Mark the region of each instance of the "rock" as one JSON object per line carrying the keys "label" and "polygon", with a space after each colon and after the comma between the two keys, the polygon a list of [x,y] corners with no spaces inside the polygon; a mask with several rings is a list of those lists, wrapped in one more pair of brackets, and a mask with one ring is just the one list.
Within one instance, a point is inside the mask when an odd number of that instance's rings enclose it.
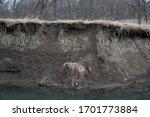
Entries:
{"label": "rock", "polygon": [[17,73],[22,71],[22,69],[19,63],[16,62],[16,61],[9,58],[5,58],[1,60],[0,65],[0,72],[13,73]]}
{"label": "rock", "polygon": [[82,65],[78,63],[74,63],[69,62],[65,63],[64,62],[62,69],[62,74],[63,74],[65,79],[67,83],[66,85],[69,84],[69,86],[76,88],[78,88],[84,85],[88,76],[89,75],[93,72],[91,68],[87,66],[85,67]]}

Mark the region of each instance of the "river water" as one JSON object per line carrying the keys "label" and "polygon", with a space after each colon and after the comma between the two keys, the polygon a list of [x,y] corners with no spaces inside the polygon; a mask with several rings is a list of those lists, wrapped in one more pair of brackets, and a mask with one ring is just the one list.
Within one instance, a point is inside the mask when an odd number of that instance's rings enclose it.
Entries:
{"label": "river water", "polygon": [[0,86],[0,100],[150,100],[150,90],[138,91],[123,92],[109,93],[99,91],[87,92],[82,92],[71,90],[54,89],[40,88],[28,88],[13,86]]}

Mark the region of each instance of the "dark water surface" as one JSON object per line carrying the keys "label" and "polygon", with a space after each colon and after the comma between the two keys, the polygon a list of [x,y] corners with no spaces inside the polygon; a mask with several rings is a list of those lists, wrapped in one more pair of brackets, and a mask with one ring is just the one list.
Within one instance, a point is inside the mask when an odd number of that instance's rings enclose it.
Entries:
{"label": "dark water surface", "polygon": [[0,99],[3,100],[150,100],[150,90],[138,91],[125,92],[119,93],[107,93],[99,91],[83,92],[76,91],[70,90],[55,89],[37,88],[28,88],[13,86],[0,86]]}

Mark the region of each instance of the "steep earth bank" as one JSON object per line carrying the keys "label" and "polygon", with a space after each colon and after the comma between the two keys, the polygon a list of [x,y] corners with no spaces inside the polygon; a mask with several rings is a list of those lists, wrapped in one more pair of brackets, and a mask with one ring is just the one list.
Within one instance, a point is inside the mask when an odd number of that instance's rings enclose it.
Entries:
{"label": "steep earth bank", "polygon": [[21,84],[32,84],[42,86],[50,86],[70,88],[80,89],[84,88],[95,89],[107,87],[122,86],[144,82],[149,82],[150,78],[150,30],[143,27],[131,25],[124,24],[120,24],[115,22],[105,21],[61,21],[53,22],[43,21],[35,22],[37,21],[5,20],[1,20],[0,23],[0,84],[16,83]]}

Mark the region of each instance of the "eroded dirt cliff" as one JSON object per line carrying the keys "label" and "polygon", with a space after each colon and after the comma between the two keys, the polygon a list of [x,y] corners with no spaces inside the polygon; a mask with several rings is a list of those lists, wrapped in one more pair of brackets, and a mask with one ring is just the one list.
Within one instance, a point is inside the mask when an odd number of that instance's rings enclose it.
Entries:
{"label": "eroded dirt cliff", "polygon": [[55,22],[41,21],[37,22],[33,21],[9,20],[1,20],[0,23],[0,83],[14,83],[18,82],[20,84],[29,83],[42,86],[71,87],[69,88],[90,88],[95,89],[105,87],[123,85],[136,83],[141,82],[146,82],[150,80],[150,30],[143,27],[131,25],[124,24],[120,24],[115,22],[103,21],[59,21]]}

